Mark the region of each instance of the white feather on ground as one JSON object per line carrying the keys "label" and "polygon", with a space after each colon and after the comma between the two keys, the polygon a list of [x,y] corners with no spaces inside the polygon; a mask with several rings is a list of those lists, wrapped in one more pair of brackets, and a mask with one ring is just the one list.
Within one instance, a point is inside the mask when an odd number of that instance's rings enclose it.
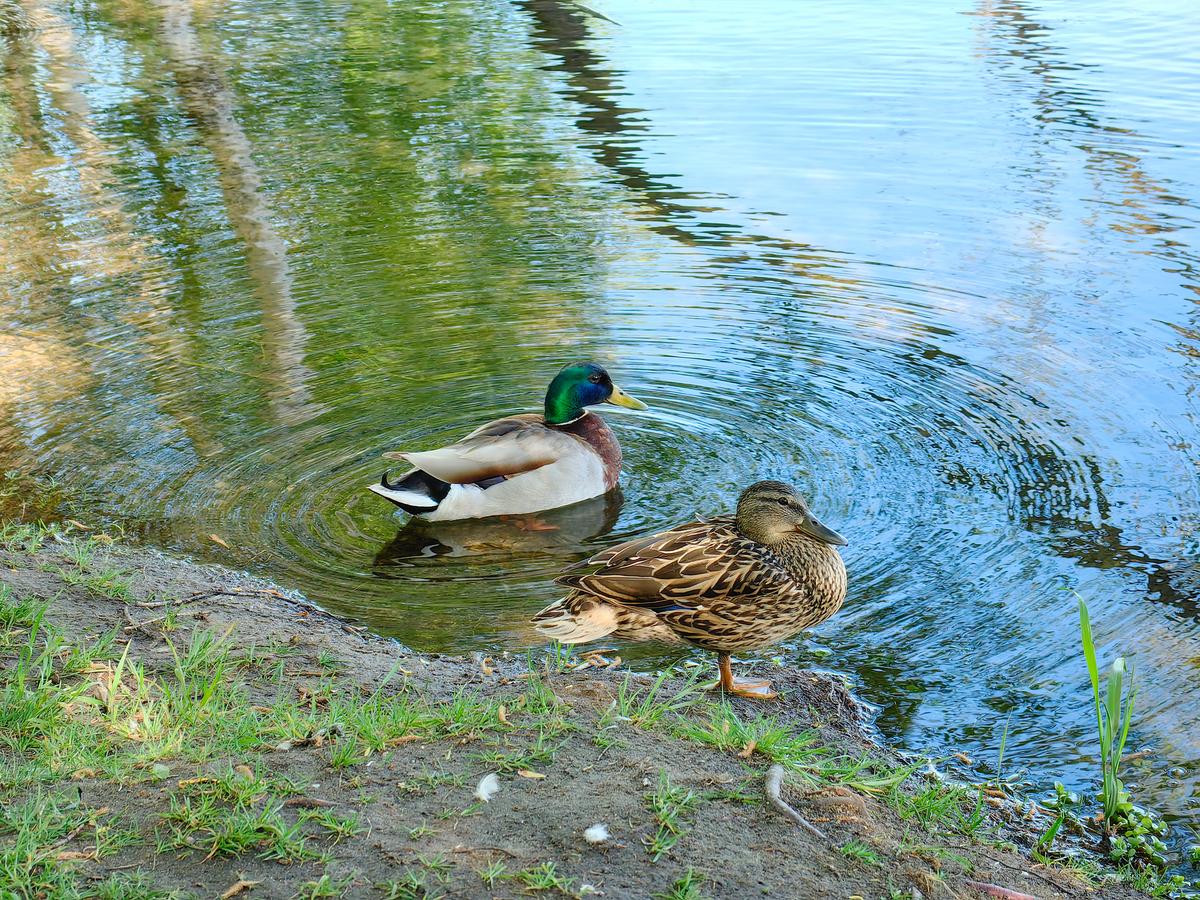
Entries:
{"label": "white feather on ground", "polygon": [[591,844],[598,844],[603,843],[609,840],[610,836],[607,826],[603,823],[597,823],[587,828],[583,833],[584,839]]}
{"label": "white feather on ground", "polygon": [[479,780],[474,796],[479,800],[483,802],[488,802],[499,790],[500,785],[498,777],[495,773],[489,773]]}

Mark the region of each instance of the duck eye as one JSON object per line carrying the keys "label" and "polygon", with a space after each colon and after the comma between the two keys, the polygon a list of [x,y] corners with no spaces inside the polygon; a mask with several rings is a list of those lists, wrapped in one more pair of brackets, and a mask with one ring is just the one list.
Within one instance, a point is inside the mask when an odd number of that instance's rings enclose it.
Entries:
{"label": "duck eye", "polygon": [[592,383],[599,383],[601,379],[599,375],[593,374],[588,377],[588,380]]}
{"label": "duck eye", "polygon": [[780,497],[777,502],[781,505],[785,507],[789,506],[789,502],[788,498]]}

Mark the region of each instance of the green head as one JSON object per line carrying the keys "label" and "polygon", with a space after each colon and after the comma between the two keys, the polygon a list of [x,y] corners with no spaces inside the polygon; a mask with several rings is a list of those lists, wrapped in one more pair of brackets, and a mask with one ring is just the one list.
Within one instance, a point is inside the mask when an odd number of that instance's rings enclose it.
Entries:
{"label": "green head", "polygon": [[548,388],[545,400],[545,419],[548,424],[559,425],[568,423],[583,416],[585,407],[607,402],[630,409],[647,409],[646,405],[626,394],[614,384],[606,370],[598,364],[589,362],[565,366],[555,377]]}

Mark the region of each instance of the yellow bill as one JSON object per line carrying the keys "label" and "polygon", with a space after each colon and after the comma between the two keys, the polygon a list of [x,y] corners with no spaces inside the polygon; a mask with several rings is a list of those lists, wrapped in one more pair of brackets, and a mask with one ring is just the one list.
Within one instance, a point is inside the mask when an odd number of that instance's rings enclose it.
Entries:
{"label": "yellow bill", "polygon": [[644,410],[648,408],[646,404],[627,394],[616,385],[614,383],[611,394],[606,401],[611,404],[630,409],[639,410]]}

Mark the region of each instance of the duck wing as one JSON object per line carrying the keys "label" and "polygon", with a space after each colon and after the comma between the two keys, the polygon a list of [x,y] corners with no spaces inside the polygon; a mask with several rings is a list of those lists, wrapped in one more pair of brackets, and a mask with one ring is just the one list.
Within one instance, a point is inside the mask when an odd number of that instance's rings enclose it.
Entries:
{"label": "duck wing", "polygon": [[790,574],[763,554],[761,547],[737,533],[730,518],[724,517],[704,522],[692,522],[655,535],[621,544],[593,556],[586,563],[601,566],[595,571],[583,574],[564,574],[556,582],[609,603],[653,612],[668,623],[702,609],[709,616],[722,617],[740,606],[754,603],[758,596],[784,590],[791,584]]}
{"label": "duck wing", "polygon": [[490,478],[509,477],[534,470],[555,462],[570,453],[581,450],[579,441],[570,435],[547,426],[539,414],[523,414],[503,418],[484,425],[456,443],[430,451],[384,453],[385,458],[403,460],[440,480],[453,484],[476,483]]}

